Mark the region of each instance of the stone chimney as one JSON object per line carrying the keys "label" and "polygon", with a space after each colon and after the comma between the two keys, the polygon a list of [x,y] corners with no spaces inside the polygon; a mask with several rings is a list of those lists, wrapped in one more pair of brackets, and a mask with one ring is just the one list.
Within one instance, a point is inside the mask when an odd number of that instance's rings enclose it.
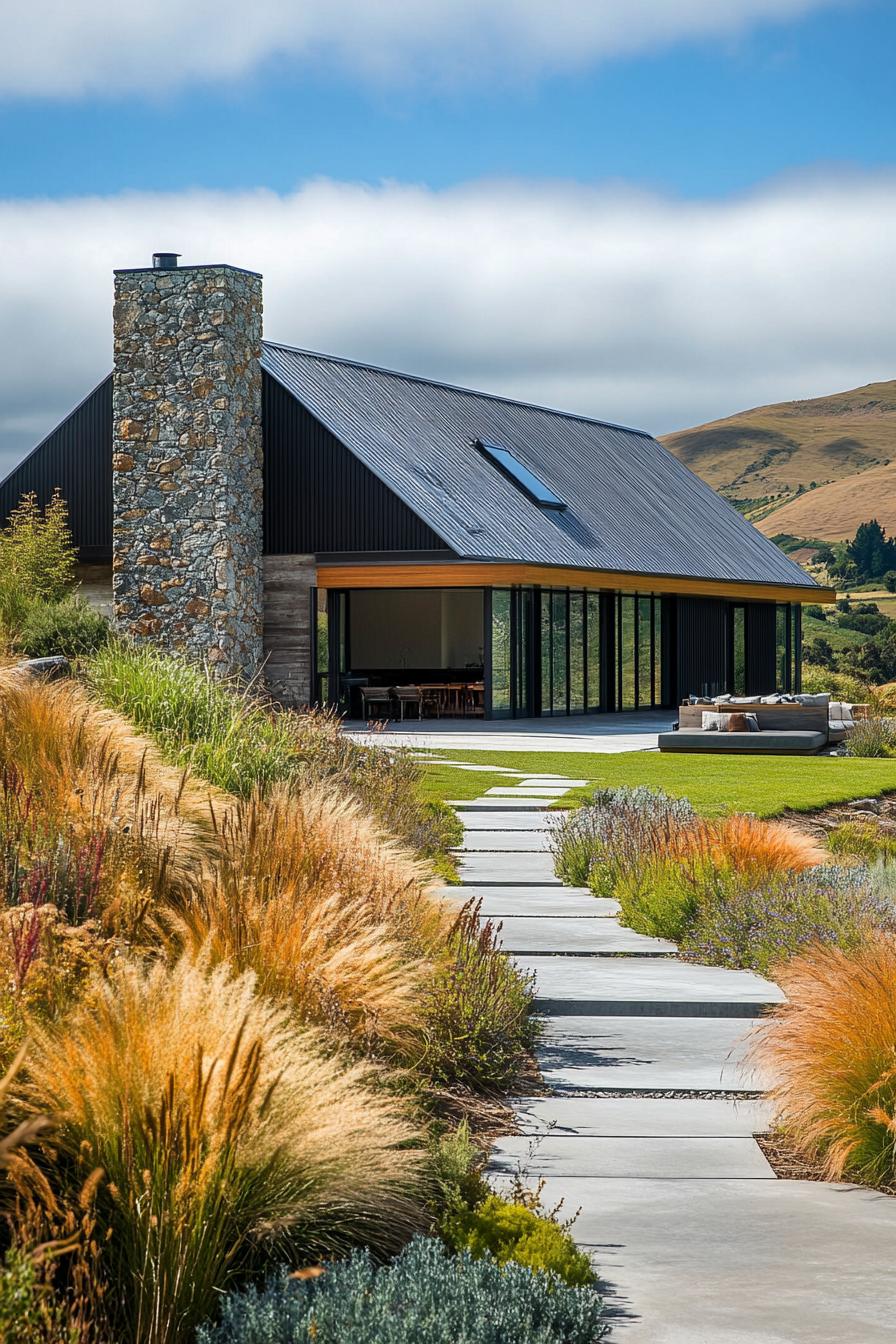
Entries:
{"label": "stone chimney", "polygon": [[115,622],[123,633],[202,660],[219,673],[253,677],[262,662],[262,458],[261,391],[262,282],[259,274],[226,265],[178,266],[176,253],[157,253],[152,267],[115,271],[113,407],[113,585]]}

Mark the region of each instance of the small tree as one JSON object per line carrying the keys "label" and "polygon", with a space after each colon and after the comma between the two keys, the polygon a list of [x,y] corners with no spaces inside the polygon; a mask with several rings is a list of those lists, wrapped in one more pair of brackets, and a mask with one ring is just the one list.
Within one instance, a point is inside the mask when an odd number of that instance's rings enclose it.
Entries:
{"label": "small tree", "polygon": [[0,533],[0,584],[16,586],[29,599],[59,602],[75,587],[77,558],[68,524],[68,508],[57,489],[43,511],[34,492],[23,495],[19,504],[11,513],[8,527]]}

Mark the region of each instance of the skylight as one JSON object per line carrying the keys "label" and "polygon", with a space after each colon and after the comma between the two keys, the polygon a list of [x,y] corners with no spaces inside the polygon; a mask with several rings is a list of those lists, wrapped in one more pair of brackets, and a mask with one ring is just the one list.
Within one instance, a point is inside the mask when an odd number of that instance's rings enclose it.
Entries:
{"label": "skylight", "polygon": [[508,449],[490,442],[477,439],[474,445],[540,507],[561,511],[565,510],[567,506],[537,477],[514,456]]}

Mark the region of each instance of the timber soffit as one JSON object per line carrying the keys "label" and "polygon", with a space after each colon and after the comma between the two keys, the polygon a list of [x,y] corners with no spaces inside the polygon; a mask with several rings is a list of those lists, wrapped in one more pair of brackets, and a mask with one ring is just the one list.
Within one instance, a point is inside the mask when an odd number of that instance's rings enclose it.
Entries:
{"label": "timber soffit", "polygon": [[[706,581],[759,587],[765,584],[810,591],[818,602],[824,593],[798,566],[645,432],[265,341],[261,365],[430,526],[462,560],[510,563]],[[564,512],[542,510],[477,450],[474,443],[482,438],[507,448],[568,505]]]}

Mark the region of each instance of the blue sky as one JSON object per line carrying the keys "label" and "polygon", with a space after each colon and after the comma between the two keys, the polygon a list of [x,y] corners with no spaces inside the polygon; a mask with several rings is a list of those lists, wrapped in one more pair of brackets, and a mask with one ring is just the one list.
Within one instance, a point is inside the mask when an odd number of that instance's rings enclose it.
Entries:
{"label": "blue sky", "polygon": [[110,362],[110,273],[116,265],[145,264],[152,249],[179,250],[187,261],[226,260],[264,271],[267,335],[600,415],[661,433],[772,400],[814,396],[895,375],[892,315],[896,293],[896,106],[892,65],[896,39],[895,0],[418,0],[160,0],[141,8],[118,0],[31,0],[6,14],[0,69],[0,476],[107,372]]}
{"label": "blue sky", "polygon": [[662,51],[646,51],[580,70],[516,76],[498,65],[450,87],[430,81],[362,84],[354,71],[330,68],[323,72],[276,57],[223,87],[209,80],[163,94],[7,98],[1,103],[3,196],[106,194],[124,189],[175,190],[192,187],[289,189],[316,175],[374,183],[390,178],[439,187],[485,176],[561,177],[591,183],[617,179],[687,196],[716,196],[745,189],[782,172],[832,163],[871,167],[892,163],[896,152],[896,107],[892,61],[896,46],[896,7],[891,0],[859,0],[784,23],[764,22],[740,34],[683,40]]}

